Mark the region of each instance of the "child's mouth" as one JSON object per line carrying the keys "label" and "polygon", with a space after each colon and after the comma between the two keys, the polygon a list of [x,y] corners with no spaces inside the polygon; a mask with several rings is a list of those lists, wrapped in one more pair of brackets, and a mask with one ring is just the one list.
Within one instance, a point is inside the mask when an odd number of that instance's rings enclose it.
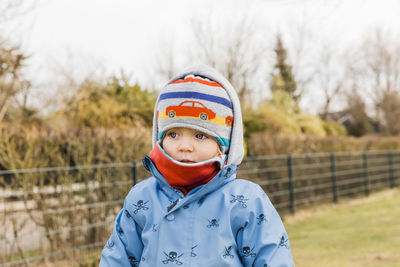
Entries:
{"label": "child's mouth", "polygon": [[194,161],[183,159],[184,160],[180,160],[180,162],[185,163],[195,163],[195,161]]}

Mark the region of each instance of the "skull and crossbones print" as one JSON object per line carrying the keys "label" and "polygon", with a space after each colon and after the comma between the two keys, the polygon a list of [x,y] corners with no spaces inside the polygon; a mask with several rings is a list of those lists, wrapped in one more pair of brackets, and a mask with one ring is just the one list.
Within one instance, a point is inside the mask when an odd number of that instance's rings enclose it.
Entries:
{"label": "skull and crossbones print", "polygon": [[149,201],[144,202],[143,200],[139,200],[138,202],[137,200],[137,204],[133,204],[133,206],[137,207],[136,208],[133,213],[136,214],[137,214],[139,210],[147,210],[149,209],[146,205]]}
{"label": "skull and crossbones print", "polygon": [[267,220],[264,214],[262,213],[257,217],[255,218],[258,220],[257,224],[261,224],[263,221],[266,222],[267,222]]}
{"label": "skull and crossbones print", "polygon": [[209,221],[209,225],[207,225],[207,228],[216,227],[218,227],[219,226],[218,221],[218,220],[214,218],[215,219],[209,220],[207,221]]}
{"label": "skull and crossbones print", "polygon": [[183,264],[179,259],[183,254],[182,252],[182,254],[178,256],[178,254],[174,251],[170,251],[172,252],[168,252],[170,253],[168,254],[164,252],[165,256],[166,254],[166,259],[162,261],[164,263],[162,264],[174,263],[177,265],[181,265]]}
{"label": "skull and crossbones print", "polygon": [[112,239],[111,239],[107,241],[106,246],[106,247],[110,249],[115,245]]}
{"label": "skull and crossbones print", "polygon": [[243,257],[255,257],[256,255],[256,253],[253,253],[254,248],[250,249],[251,248],[247,246],[242,248]]}
{"label": "skull and crossbones print", "polygon": [[289,243],[288,245],[289,239],[284,237],[283,235],[280,241],[279,246],[280,247],[284,247],[288,249],[289,249]]}
{"label": "skull and crossbones print", "polygon": [[242,195],[232,195],[233,199],[229,202],[233,203],[237,201],[238,202],[242,205],[243,208],[246,208],[247,207],[246,202],[249,199],[247,199]]}
{"label": "skull and crossbones print", "polygon": [[128,258],[130,263],[132,267],[137,267],[139,263],[138,259],[137,261],[136,258],[133,256],[131,256]]}

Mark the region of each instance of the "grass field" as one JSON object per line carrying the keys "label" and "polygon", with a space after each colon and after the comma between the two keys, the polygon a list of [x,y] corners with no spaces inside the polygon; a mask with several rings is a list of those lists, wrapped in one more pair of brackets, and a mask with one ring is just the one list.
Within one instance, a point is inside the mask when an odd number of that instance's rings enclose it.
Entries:
{"label": "grass field", "polygon": [[320,266],[324,267],[335,266],[386,266],[391,267],[400,266],[400,188],[374,193],[368,197],[350,200],[344,200],[337,204],[319,206],[298,212],[292,216],[286,216],[284,222],[290,238],[291,247],[296,267],[309,266]]}

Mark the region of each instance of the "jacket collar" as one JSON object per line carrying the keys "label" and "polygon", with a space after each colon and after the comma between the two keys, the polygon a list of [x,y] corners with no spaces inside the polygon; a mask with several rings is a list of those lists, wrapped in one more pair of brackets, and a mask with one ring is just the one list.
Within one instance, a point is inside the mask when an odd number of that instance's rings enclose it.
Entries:
{"label": "jacket collar", "polygon": [[172,187],[168,184],[166,180],[163,176],[157,169],[154,163],[147,155],[143,157],[143,164],[145,168],[149,171],[158,182],[162,190],[166,193],[167,197],[174,201],[178,201],[174,208],[169,211],[177,210],[176,209],[185,204],[195,201],[200,200],[204,196],[216,190],[222,186],[230,181],[235,179],[238,166],[230,164],[221,169],[215,177],[205,185],[202,185],[190,192],[184,197],[183,193],[179,190]]}

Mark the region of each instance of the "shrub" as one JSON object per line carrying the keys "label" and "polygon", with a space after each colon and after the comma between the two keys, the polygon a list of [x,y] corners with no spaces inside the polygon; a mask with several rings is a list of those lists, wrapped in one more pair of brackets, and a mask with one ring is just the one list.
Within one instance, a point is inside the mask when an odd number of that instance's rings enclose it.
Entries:
{"label": "shrub", "polygon": [[247,143],[249,156],[260,155],[289,154],[315,153],[324,152],[352,152],[378,150],[400,150],[400,139],[397,137],[388,137],[368,136],[360,138],[340,136],[332,136],[322,137],[302,135],[271,135],[263,133],[256,133],[251,135]]}

